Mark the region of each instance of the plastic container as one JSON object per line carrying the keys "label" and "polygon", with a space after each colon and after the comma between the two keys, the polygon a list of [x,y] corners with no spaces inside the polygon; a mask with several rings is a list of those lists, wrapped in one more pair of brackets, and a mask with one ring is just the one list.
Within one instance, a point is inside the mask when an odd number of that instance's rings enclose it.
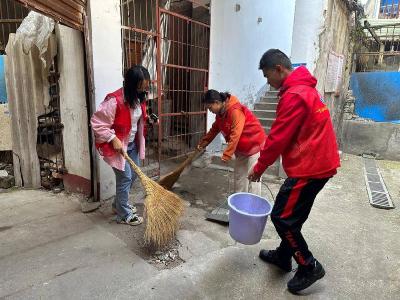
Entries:
{"label": "plastic container", "polygon": [[262,197],[249,193],[242,192],[233,194],[228,197],[229,213],[229,233],[233,239],[242,244],[251,245],[258,243],[261,239],[266,223],[268,216],[271,212],[272,206],[268,200]]}

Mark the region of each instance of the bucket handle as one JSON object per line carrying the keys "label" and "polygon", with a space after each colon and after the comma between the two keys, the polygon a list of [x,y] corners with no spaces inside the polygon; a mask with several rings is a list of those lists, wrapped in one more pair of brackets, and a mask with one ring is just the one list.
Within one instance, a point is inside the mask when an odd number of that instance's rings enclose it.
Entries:
{"label": "bucket handle", "polygon": [[248,193],[252,193],[252,186],[253,182],[250,180],[249,179],[248,186]]}

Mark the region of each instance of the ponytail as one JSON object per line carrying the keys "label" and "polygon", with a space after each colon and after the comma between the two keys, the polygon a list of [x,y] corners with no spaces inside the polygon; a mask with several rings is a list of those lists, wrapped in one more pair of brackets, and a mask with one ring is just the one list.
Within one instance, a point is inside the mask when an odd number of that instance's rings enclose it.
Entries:
{"label": "ponytail", "polygon": [[232,95],[228,92],[219,92],[215,90],[211,89],[204,93],[202,101],[203,103],[207,103],[210,104],[215,102],[217,101],[224,102]]}
{"label": "ponytail", "polygon": [[219,94],[221,98],[221,101],[224,102],[232,95],[228,92],[220,92]]}

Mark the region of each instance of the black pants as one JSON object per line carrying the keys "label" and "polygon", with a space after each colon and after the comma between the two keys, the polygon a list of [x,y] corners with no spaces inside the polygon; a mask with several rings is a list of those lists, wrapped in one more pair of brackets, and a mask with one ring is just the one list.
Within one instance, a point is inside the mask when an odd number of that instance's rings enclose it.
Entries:
{"label": "black pants", "polygon": [[281,243],[278,248],[278,252],[282,259],[290,259],[292,255],[299,265],[306,265],[313,260],[313,255],[309,250],[306,242],[301,232],[302,226],[308,217],[315,199],[317,195],[330,178],[320,179],[308,179],[288,178],[281,187],[276,199],[271,215],[271,219],[281,239]]}

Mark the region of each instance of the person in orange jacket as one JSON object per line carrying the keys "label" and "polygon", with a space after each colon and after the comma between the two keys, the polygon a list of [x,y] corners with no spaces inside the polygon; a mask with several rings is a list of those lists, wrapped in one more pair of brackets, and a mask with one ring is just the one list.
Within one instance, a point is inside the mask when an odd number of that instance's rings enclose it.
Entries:
{"label": "person in orange jacket", "polygon": [[[229,162],[235,155],[234,178],[234,192],[249,192],[249,181],[247,178],[248,173],[256,163],[260,155],[260,151],[262,148],[266,139],[266,134],[259,121],[249,109],[240,103],[237,97],[226,92],[222,93],[212,89],[206,92],[203,97],[203,102],[209,111],[216,114],[216,119],[208,133],[202,138],[197,147],[200,151],[213,141],[216,136],[221,132],[228,144],[221,158],[223,162]],[[261,195],[261,183],[257,182],[252,185],[250,191],[255,194]]]}

